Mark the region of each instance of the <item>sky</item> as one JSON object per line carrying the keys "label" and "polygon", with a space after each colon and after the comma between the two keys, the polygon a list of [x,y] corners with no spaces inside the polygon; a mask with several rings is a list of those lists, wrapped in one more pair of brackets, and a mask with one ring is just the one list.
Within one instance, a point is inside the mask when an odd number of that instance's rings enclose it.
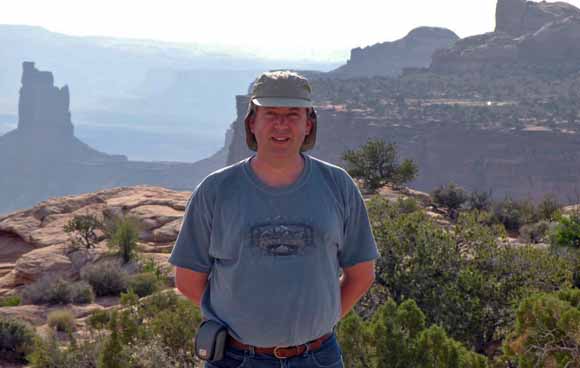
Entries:
{"label": "sky", "polygon": [[[419,26],[433,26],[449,28],[462,37],[488,32],[494,30],[496,0],[400,0],[396,1],[362,0],[340,2],[323,0],[294,0],[290,1],[266,0],[229,1],[171,0],[157,1],[147,0],[4,0],[0,14],[0,24],[13,24],[41,26],[51,31],[72,35],[87,36],[105,36],[156,40],[185,43],[215,44],[258,51],[268,57],[283,58],[301,53],[306,50],[311,53],[323,55],[342,55],[355,47],[362,47],[403,37],[412,29]],[[580,0],[568,0],[572,4],[580,8]]]}

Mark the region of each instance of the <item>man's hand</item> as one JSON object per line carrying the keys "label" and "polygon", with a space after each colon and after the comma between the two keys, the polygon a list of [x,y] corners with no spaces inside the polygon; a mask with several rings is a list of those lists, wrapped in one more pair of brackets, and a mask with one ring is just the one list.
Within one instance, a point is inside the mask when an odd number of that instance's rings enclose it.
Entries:
{"label": "man's hand", "polygon": [[350,267],[344,268],[342,277],[340,278],[341,292],[341,318],[345,317],[363,295],[368,291],[375,279],[374,261],[368,261],[366,262],[362,262]]}
{"label": "man's hand", "polygon": [[176,267],[176,274],[175,276],[177,289],[197,306],[199,307],[201,303],[201,297],[206,287],[208,278],[208,273],[197,272],[184,268]]}

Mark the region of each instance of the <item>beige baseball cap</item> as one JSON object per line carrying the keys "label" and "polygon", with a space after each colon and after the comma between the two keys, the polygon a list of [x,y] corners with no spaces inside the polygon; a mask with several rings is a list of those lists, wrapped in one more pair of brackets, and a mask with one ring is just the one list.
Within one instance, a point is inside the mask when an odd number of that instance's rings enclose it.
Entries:
{"label": "beige baseball cap", "polygon": [[306,78],[296,73],[288,71],[277,71],[273,72],[267,72],[260,75],[253,85],[252,97],[252,101],[256,106],[275,107],[312,107],[311,94],[311,88]]}
{"label": "beige baseball cap", "polygon": [[303,76],[297,73],[289,71],[275,71],[262,73],[253,84],[252,93],[245,119],[246,143],[251,150],[257,151],[257,143],[249,127],[249,119],[254,112],[254,106],[273,107],[291,107],[310,108],[310,113],[309,118],[312,120],[313,126],[309,135],[305,137],[301,152],[313,149],[316,139],[317,118],[311,98],[311,88],[307,79]]}

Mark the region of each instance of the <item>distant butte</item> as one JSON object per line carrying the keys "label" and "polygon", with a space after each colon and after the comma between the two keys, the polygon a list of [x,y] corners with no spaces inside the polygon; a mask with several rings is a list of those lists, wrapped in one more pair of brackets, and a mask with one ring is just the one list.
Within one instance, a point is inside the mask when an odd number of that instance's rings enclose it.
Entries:
{"label": "distant butte", "polygon": [[562,2],[549,3],[520,0],[499,0],[496,9],[496,27],[494,32],[473,36],[457,41],[453,47],[436,51],[433,56],[431,71],[442,73],[480,73],[488,75],[518,75],[530,73],[551,75],[557,77],[575,73],[580,70],[580,10],[572,5]]}
{"label": "distant butte", "polygon": [[27,207],[48,198],[95,191],[108,188],[142,184],[155,185],[177,190],[192,190],[203,177],[225,163],[225,149],[208,158],[194,163],[129,161],[125,155],[110,155],[94,149],[74,136],[74,129],[69,108],[70,97],[68,85],[61,88],[55,87],[52,72],[38,70],[33,62],[24,62],[19,103],[19,115],[17,128],[0,137],[0,214]]}
{"label": "distant butte", "polygon": [[450,47],[459,37],[449,29],[432,27],[419,27],[409,32],[404,38],[391,42],[380,43],[363,48],[352,48],[350,58],[346,64],[329,73],[331,77],[343,78],[385,76],[399,76],[405,68],[424,68],[430,66],[432,53],[437,49]]}

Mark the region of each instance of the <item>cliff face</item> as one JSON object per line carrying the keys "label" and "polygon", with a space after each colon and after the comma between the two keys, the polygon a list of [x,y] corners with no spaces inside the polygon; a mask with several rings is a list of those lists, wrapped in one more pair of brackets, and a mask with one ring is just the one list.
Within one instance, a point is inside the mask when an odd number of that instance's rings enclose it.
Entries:
{"label": "cliff face", "polygon": [[[515,131],[471,128],[457,121],[424,121],[420,124],[402,125],[388,119],[378,118],[362,111],[345,111],[339,106],[318,108],[319,121],[316,147],[309,154],[339,165],[345,165],[340,156],[345,150],[358,148],[372,138],[381,138],[388,142],[396,142],[401,158],[412,158],[419,166],[419,176],[409,185],[419,190],[430,192],[438,186],[454,182],[468,189],[485,191],[492,189],[494,197],[500,199],[507,195],[513,198],[530,198],[538,200],[548,193],[556,194],[563,203],[574,203],[580,180],[578,165],[580,161],[580,135],[532,128]],[[228,162],[233,163],[249,155],[250,151],[245,147],[243,123],[242,116],[233,124],[233,136]]]}
{"label": "cliff face", "polygon": [[58,88],[54,86],[52,73],[39,71],[34,67],[34,63],[25,62],[23,66],[22,87],[20,92],[18,128],[0,137],[0,214],[29,206],[51,197],[90,192],[110,187],[144,184],[164,186],[171,189],[191,190],[205,175],[223,165],[226,155],[224,149],[207,159],[192,164],[165,162],[134,162],[121,155],[110,155],[97,151],[75,137],[69,109],[69,92],[67,87]]}
{"label": "cliff face", "polygon": [[441,48],[448,48],[459,38],[454,32],[443,28],[421,27],[413,30],[402,39],[392,42],[385,42],[362,48],[352,49],[350,58],[346,64],[329,73],[330,76],[341,78],[380,76],[395,76],[400,74],[404,68],[413,67],[428,67],[431,62],[431,57],[434,51]]}
{"label": "cliff face", "polygon": [[18,129],[23,132],[30,134],[41,134],[51,136],[60,136],[64,138],[72,138],[73,134],[73,127],[69,107],[70,100],[68,86],[60,88],[54,86],[54,80],[51,72],[37,70],[32,62],[23,62],[23,72],[21,80],[22,86],[20,90],[19,109],[19,116]]}
{"label": "cliff face", "polygon": [[579,9],[567,3],[563,2],[548,3],[544,1],[539,3],[523,0],[498,0],[496,8],[496,25],[495,32],[503,32],[513,36],[519,36],[530,33],[534,33],[548,23],[561,20],[567,17],[575,15],[580,15]]}
{"label": "cliff face", "polygon": [[580,50],[578,46],[580,38],[580,9],[566,3],[538,3],[522,0],[498,0],[496,15],[496,27],[495,32],[469,37],[456,42],[452,48],[436,50],[430,67],[432,71],[442,73],[475,73],[508,75],[528,73],[539,73],[558,76],[574,73],[580,70]]}

